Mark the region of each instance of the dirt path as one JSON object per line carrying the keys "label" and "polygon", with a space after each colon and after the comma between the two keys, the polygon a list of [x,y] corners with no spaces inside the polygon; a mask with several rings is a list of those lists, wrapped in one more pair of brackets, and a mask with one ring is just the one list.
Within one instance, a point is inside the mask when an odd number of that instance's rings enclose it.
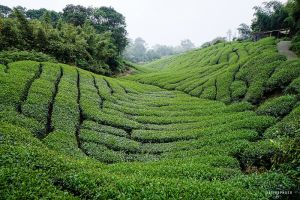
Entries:
{"label": "dirt path", "polygon": [[282,41],[278,43],[277,46],[278,50],[280,54],[286,56],[288,60],[293,60],[298,58],[298,57],[293,51],[289,50],[291,46],[291,41]]}

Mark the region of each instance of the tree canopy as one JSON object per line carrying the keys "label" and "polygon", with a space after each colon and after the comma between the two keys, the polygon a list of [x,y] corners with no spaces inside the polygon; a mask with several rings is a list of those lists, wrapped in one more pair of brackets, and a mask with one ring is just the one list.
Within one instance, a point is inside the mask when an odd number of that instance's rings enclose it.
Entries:
{"label": "tree canopy", "polygon": [[262,6],[255,6],[254,9],[255,10],[254,17],[251,27],[253,31],[264,31],[288,28],[289,26],[286,22],[287,17],[288,18],[289,14],[283,3],[282,3],[278,1],[270,1],[268,2],[264,2]]}
{"label": "tree canopy", "polygon": [[58,61],[79,66],[80,67],[91,70],[95,72],[108,74],[123,70],[121,55],[127,45],[125,17],[112,8],[108,7],[95,8],[71,5],[67,5],[61,13],[44,9],[32,9],[28,10],[23,7],[18,7],[11,9],[5,6],[0,6],[0,50],[12,50],[16,49],[29,51],[33,50],[45,53],[55,57]]}
{"label": "tree canopy", "polygon": [[237,30],[238,30],[240,39],[245,40],[245,39],[249,39],[251,36],[251,29],[247,24],[243,23],[241,24],[240,24]]}
{"label": "tree canopy", "polygon": [[66,6],[63,10],[63,14],[62,15],[65,22],[73,24],[75,26],[83,26],[86,21],[91,22],[91,25],[96,29],[97,33],[103,33],[109,31],[113,34],[112,35],[113,41],[117,49],[118,53],[122,53],[125,48],[127,44],[127,39],[126,37],[127,35],[125,17],[121,14],[117,12],[114,8],[110,7],[104,7],[96,8],[88,7],[88,8],[78,5],[73,5],[71,4]]}
{"label": "tree canopy", "polygon": [[282,2],[275,0],[270,0],[272,1],[265,2],[260,6],[254,6],[254,17],[250,27],[244,23],[240,24],[237,29],[239,33],[239,39],[243,39],[242,40],[251,38],[251,32],[259,32],[276,30],[283,29],[290,29],[290,37],[298,33],[300,29],[300,0],[288,0],[288,2],[284,4]]}

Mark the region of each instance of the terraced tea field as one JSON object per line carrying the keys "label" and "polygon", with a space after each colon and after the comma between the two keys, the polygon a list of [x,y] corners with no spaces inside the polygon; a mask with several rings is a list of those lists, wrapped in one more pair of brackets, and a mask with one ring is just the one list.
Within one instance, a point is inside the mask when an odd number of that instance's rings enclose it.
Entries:
{"label": "terraced tea field", "polygon": [[0,66],[0,149],[1,153],[0,184],[0,196],[6,199],[13,198],[110,199],[233,199],[268,199],[276,197],[275,191],[289,191],[295,188],[295,182],[286,174],[273,168],[274,156],[281,150],[278,142],[279,138],[293,139],[299,136],[300,118],[299,96],[300,88],[300,60],[286,61],[285,57],[278,55],[275,40],[270,38],[258,42],[222,44],[157,61],[146,66],[139,67],[139,73],[122,78],[111,78],[94,74],[68,65],[27,61],[21,61]]}

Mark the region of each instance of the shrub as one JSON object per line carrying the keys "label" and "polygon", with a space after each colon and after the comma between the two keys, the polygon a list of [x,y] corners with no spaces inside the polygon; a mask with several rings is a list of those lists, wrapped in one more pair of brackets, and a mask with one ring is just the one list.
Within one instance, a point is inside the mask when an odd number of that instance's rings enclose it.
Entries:
{"label": "shrub", "polygon": [[[150,64],[148,69],[138,74],[124,78],[110,78],[94,74],[68,65],[43,63],[25,61],[10,63],[6,66],[0,66],[0,156],[1,164],[0,171],[0,196],[6,198],[34,198],[40,195],[46,198],[115,199],[200,199],[271,199],[277,196],[267,191],[292,190],[294,186],[290,178],[297,178],[297,139],[299,135],[299,104],[296,96],[298,83],[296,75],[291,78],[282,89],[287,95],[267,100],[258,107],[257,112],[251,111],[256,107],[250,103],[258,103],[269,95],[266,91],[269,75],[274,80],[275,90],[279,82],[276,77],[285,77],[284,66],[288,63],[276,54],[275,39],[267,39],[257,42],[220,44]],[[50,123],[53,129],[43,138],[34,137]],[[274,155],[284,155],[279,159],[288,158],[275,168],[270,168],[274,160]],[[223,64],[208,65],[213,56],[221,56]],[[237,64],[232,51],[238,52],[248,46],[241,54]],[[240,167],[251,174],[243,174]],[[56,81],[61,74],[60,68],[63,72],[60,81]],[[43,70],[40,76],[36,76],[40,69]],[[228,65],[228,57],[234,64]],[[205,95],[201,97],[191,97],[189,93],[196,96]],[[172,92],[163,88],[173,88]],[[26,189],[21,179],[25,179]],[[258,113],[271,115],[259,116]],[[293,69],[297,72],[297,67],[293,65]],[[136,81],[153,84],[141,84]],[[203,97],[220,100],[208,100]]]}
{"label": "shrub", "polygon": [[57,62],[55,58],[40,52],[30,51],[4,51],[0,52],[0,63],[5,64],[6,64],[17,61],[28,60],[40,62]]}
{"label": "shrub", "polygon": [[297,99],[295,96],[291,95],[286,95],[284,96],[283,96],[271,99],[268,100],[258,107],[257,112],[258,114],[262,114],[269,115],[276,117],[282,117],[288,114],[293,108],[297,101]]}
{"label": "shrub", "polygon": [[239,100],[243,98],[247,91],[247,87],[245,82],[243,81],[236,81],[232,82],[232,83],[230,87],[232,100],[235,101]]}
{"label": "shrub", "polygon": [[280,88],[282,89],[289,85],[290,83],[300,75],[300,62],[297,60],[293,60],[295,61],[288,61],[284,63],[282,63],[282,65],[276,69],[272,76],[268,79],[267,86],[269,90],[271,90],[275,88]]}
{"label": "shrub", "polygon": [[287,137],[294,138],[299,137],[300,119],[300,107],[298,104],[293,110],[278,123],[271,127],[265,132],[265,136],[268,138]]}

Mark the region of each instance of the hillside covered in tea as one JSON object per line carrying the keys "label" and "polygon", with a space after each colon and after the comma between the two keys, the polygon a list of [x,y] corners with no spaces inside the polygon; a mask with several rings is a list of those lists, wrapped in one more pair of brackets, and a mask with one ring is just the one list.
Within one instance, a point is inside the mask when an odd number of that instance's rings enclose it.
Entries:
{"label": "hillside covered in tea", "polygon": [[300,59],[290,60],[278,53],[277,42],[274,38],[267,38],[256,42],[242,42],[222,43],[153,62],[145,66],[137,67],[136,73],[125,77],[113,78],[99,75],[74,67],[59,63],[28,61],[19,61],[0,66],[0,196],[5,199],[27,199],[42,198],[65,199],[189,199],[267,199],[279,197],[277,193],[271,191],[295,191],[289,198],[296,197],[299,178],[300,78]]}

